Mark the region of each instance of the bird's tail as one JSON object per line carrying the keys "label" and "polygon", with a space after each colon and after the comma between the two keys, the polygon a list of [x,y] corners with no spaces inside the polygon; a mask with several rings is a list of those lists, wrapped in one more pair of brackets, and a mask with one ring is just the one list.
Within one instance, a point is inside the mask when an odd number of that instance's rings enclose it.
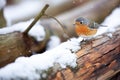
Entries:
{"label": "bird's tail", "polygon": [[106,25],[98,24],[101,26],[99,27],[109,27]]}

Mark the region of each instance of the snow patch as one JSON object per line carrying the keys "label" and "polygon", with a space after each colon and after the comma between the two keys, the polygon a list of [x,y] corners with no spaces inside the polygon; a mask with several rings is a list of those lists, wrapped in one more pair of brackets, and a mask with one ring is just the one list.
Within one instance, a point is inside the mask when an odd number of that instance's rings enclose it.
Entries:
{"label": "snow patch", "polygon": [[[115,28],[120,25],[120,18],[119,20],[120,14],[120,7],[119,7],[115,9],[114,9],[112,13],[108,16],[106,18],[103,22],[102,25],[106,25],[108,27],[100,27],[98,30],[97,34],[95,36],[101,35],[102,34],[108,32],[110,33],[115,32]],[[111,35],[110,34],[110,36],[111,36]]]}
{"label": "snow patch", "polygon": [[51,36],[50,39],[50,40],[47,45],[47,50],[53,49],[54,48],[59,45],[61,41],[60,41],[59,37],[55,36]]}

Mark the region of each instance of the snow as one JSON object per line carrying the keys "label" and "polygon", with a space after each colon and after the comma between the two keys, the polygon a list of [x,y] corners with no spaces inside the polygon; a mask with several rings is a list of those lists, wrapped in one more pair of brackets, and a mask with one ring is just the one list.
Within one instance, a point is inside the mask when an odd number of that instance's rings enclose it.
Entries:
{"label": "snow", "polygon": [[[120,25],[120,18],[119,20],[120,14],[120,7],[119,7],[115,9],[114,9],[112,13],[108,16],[106,18],[103,22],[102,25],[106,25],[108,27],[100,27],[98,30],[97,34],[94,36],[97,36],[107,32],[110,33],[114,32],[116,27]],[[109,33],[108,36],[112,37],[111,33],[110,35]]]}
{"label": "snow", "polygon": [[6,4],[6,0],[0,0],[0,11]]}
{"label": "snow", "polygon": [[51,35],[50,40],[47,45],[47,50],[49,50],[54,48],[59,45],[61,41],[60,40],[58,36],[52,36]]}
{"label": "snow", "polygon": [[[1,28],[0,30],[0,34],[4,34],[9,33],[16,31],[24,32],[33,20],[32,18],[31,20],[23,22],[20,22],[9,27]],[[28,34],[34,38],[38,41],[42,41],[45,37],[45,31],[43,27],[43,26],[40,25],[38,21],[29,32]]]}
{"label": "snow", "polygon": [[[80,38],[72,38],[72,39],[65,42],[61,44],[55,48],[47,51],[41,54],[37,54],[30,57],[21,57],[17,58],[15,62],[7,65],[7,66],[4,67],[0,69],[0,79],[6,80],[10,79],[14,79],[14,80],[18,79],[29,80],[38,80],[42,78],[42,77],[46,77],[47,75],[47,71],[45,74],[45,70],[46,71],[50,68],[56,65],[57,64],[61,65],[60,66],[60,68],[66,68],[67,66],[74,67],[72,68],[76,67],[77,63],[76,64],[77,56],[75,54],[80,48],[80,42],[84,39]],[[41,75],[43,76],[40,76]]]}
{"label": "snow", "polygon": [[110,38],[112,38],[112,33],[108,33],[107,36]]}

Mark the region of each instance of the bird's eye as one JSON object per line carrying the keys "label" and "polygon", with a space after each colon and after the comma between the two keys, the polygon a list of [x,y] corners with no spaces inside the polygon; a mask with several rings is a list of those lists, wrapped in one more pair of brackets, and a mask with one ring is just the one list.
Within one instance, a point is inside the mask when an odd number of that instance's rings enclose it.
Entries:
{"label": "bird's eye", "polygon": [[80,23],[81,24],[83,24],[82,20]]}

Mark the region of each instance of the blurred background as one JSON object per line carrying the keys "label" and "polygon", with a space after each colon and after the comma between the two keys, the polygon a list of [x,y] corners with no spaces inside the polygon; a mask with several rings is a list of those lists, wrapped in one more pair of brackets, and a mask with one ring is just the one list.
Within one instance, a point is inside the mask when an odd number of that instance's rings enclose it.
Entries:
{"label": "blurred background", "polygon": [[50,6],[46,13],[53,16],[56,16],[72,9],[83,4],[84,3],[90,1],[88,0],[55,0],[57,1],[53,0],[7,0],[6,6],[4,11],[6,19],[11,22],[11,24],[17,23],[17,22],[25,20],[28,20],[35,17],[38,13],[43,8],[45,4],[49,4]]}
{"label": "blurred background", "polygon": [[[9,26],[17,23],[20,22],[26,21],[35,17],[41,10],[44,6],[45,4],[49,4],[51,6],[47,9],[46,14],[53,16],[57,18],[63,25],[66,30],[71,37],[76,35],[74,31],[74,25],[73,27],[74,21],[74,20],[80,16],[85,17],[89,19],[93,20],[99,23],[101,23],[105,18],[107,16],[111,13],[113,9],[114,9],[120,5],[120,1],[118,0],[110,0],[112,1],[106,0],[6,0],[6,4],[4,8],[4,17],[6,21],[6,26]],[[64,33],[60,26],[55,20],[51,19],[47,19],[43,18],[42,20],[41,18],[41,24],[49,30],[53,30],[50,32],[54,32],[54,34],[58,35],[62,40],[63,41],[65,40],[62,33]]]}

